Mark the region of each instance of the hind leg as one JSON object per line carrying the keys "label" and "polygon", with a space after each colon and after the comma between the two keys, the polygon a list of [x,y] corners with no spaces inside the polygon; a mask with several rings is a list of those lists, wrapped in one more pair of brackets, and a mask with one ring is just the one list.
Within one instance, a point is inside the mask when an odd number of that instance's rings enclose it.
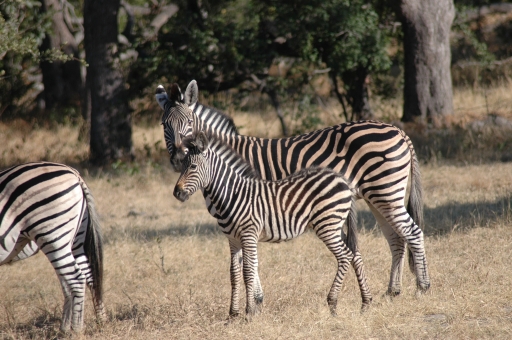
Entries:
{"label": "hind leg", "polygon": [[[383,216],[401,240],[400,240],[395,237],[395,245],[399,247],[405,242],[412,254],[414,263],[411,266],[416,276],[417,286],[420,291],[424,292],[430,288],[430,281],[424,245],[424,237],[423,232],[407,212],[404,206],[398,206],[383,212]],[[400,278],[404,263],[405,257],[405,245],[403,245],[403,250],[400,251],[400,258],[398,259],[393,258],[394,263],[399,261],[400,267]]]}
{"label": "hind leg", "polygon": [[360,290],[362,297],[362,305],[361,310],[363,311],[367,310],[372,302],[372,297],[367,281],[362,257],[359,251],[356,251],[351,262],[352,266],[354,269]]}
{"label": "hind leg", "polygon": [[328,294],[327,301],[332,315],[336,316],[337,301],[339,292],[343,283],[344,277],[353,258],[353,254],[343,241],[341,234],[341,228],[342,224],[339,219],[335,220],[328,220],[330,221],[325,220],[321,223],[314,225],[313,228],[318,237],[322,240],[327,247],[333,254],[336,258],[337,262],[337,271],[332,285]]}
{"label": "hind leg", "polygon": [[[54,230],[54,233],[50,233],[40,237],[37,241],[38,246],[45,254],[52,265],[59,279],[65,300],[63,310],[63,317],[61,325],[61,330],[65,332],[70,330],[70,326],[73,331],[80,332],[83,326],[84,303],[86,279],[80,267],[74,257],[72,249],[72,239],[75,234],[73,228],[66,228],[62,226],[58,229]],[[67,223],[73,223],[73,219]]]}
{"label": "hind leg", "polygon": [[389,245],[392,256],[392,260],[389,283],[388,287],[387,294],[391,296],[396,296],[401,293],[402,277],[405,257],[406,241],[398,235],[387,221],[371,203],[367,202],[381,229]]}

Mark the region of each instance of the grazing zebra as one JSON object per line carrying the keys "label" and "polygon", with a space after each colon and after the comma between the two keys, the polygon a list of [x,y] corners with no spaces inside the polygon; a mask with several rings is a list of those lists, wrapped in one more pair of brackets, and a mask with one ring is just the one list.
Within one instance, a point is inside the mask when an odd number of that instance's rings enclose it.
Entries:
{"label": "grazing zebra", "polygon": [[232,288],[230,316],[237,316],[239,312],[239,291],[241,280],[241,265],[245,282],[247,298],[246,313],[249,318],[257,312],[257,306],[262,300],[257,298],[258,293],[262,294],[258,275],[257,242],[280,242],[290,240],[304,233],[307,228],[311,228],[338,260],[337,272],[327,298],[331,313],[336,314],[337,297],[350,262],[354,267],[361,292],[363,310],[369,306],[372,299],[366,280],[362,258],[357,248],[356,229],[349,226],[356,226],[356,221],[348,224],[347,237],[343,235],[342,226],[347,217],[355,218],[355,200],[349,186],[343,177],[330,169],[322,168],[313,168],[305,169],[278,181],[267,181],[261,179],[253,173],[253,168],[229,146],[211,136],[208,138],[202,131],[196,135],[184,140],[189,152],[182,162],[182,171],[174,190],[174,196],[183,202],[199,189],[202,190],[209,212],[216,218],[223,233],[228,237],[231,254],[231,282]]}
{"label": "grazing zebra", "polygon": [[99,321],[104,321],[105,315],[102,300],[103,253],[98,220],[92,196],[87,186],[77,171],[65,165],[46,162],[36,162],[15,166],[0,172],[0,265],[27,258],[41,249],[51,263],[59,279],[65,299],[61,327],[64,332],[69,330],[80,331],[83,325],[85,286],[89,286],[94,302],[95,311]]}
{"label": "grazing zebra", "polygon": [[[160,84],[156,91],[156,100],[164,111],[162,122],[166,144],[174,166],[179,167],[176,150],[182,148],[182,139],[194,132],[202,130],[215,133],[234,149],[258,171],[264,179],[280,179],[304,168],[313,166],[330,168],[343,175],[354,190],[358,199],[363,198],[369,206],[389,244],[392,256],[390,279],[387,293],[393,297],[401,292],[402,273],[406,249],[410,248],[409,267],[416,276],[417,286],[421,292],[429,289],[430,283],[424,246],[423,232],[420,227],[423,223],[423,205],[419,166],[412,143],[407,135],[400,129],[392,125],[374,121],[362,121],[345,123],[290,138],[268,139],[238,135],[233,123],[226,115],[197,103],[198,91],[196,82],[192,81],[188,86],[183,96],[177,84],[171,85],[170,98]],[[404,203],[408,200],[407,209]]]}

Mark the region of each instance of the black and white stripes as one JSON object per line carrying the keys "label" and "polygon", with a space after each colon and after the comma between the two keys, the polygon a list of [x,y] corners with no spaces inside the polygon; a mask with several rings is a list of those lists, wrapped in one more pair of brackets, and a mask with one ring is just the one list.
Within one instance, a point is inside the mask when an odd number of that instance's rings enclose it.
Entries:
{"label": "black and white stripes", "polygon": [[251,166],[247,163],[229,146],[217,139],[210,137],[201,132],[190,140],[186,139],[184,144],[190,152],[182,159],[182,171],[175,187],[174,196],[183,202],[197,190],[202,190],[209,211],[216,218],[221,229],[228,238],[231,252],[231,273],[232,293],[230,315],[234,316],[239,314],[239,291],[241,279],[241,266],[246,287],[247,305],[246,310],[248,317],[256,313],[263,296],[258,274],[257,242],[280,242],[290,240],[304,233],[310,227],[324,243],[337,259],[338,266],[336,275],[327,299],[332,314],[336,313],[337,297],[348,267],[352,263],[355,269],[362,296],[363,309],[371,303],[371,296],[366,280],[362,259],[358,251],[354,225],[354,221],[348,224],[347,236],[343,234],[342,226],[350,213],[353,219],[355,212],[355,200],[349,186],[343,177],[330,169],[322,168],[311,168],[300,171],[282,180],[270,181],[260,179],[253,172]]}
{"label": "black and white stripes", "polygon": [[[162,119],[167,146],[174,166],[179,169],[179,159],[187,154],[187,149],[182,147],[181,139],[189,133],[200,131],[213,132],[234,149],[258,171],[262,178],[277,180],[310,166],[331,168],[345,177],[353,189],[357,197],[365,200],[376,218],[388,242],[392,255],[392,262],[388,293],[392,295],[400,294],[401,288],[402,270],[404,264],[406,249],[409,248],[413,256],[410,266],[416,275],[418,288],[423,292],[430,287],[422,229],[422,192],[418,162],[411,141],[402,130],[389,124],[373,121],[361,121],[342,124],[290,138],[268,139],[238,135],[234,126],[223,114],[211,108],[207,109],[197,102],[197,84],[192,80],[183,97],[177,85],[172,86],[170,99],[161,85],[157,88],[156,98],[161,107],[165,110]],[[206,111],[209,123],[203,119]],[[177,130],[181,136],[173,139]]]}
{"label": "black and white stripes", "polygon": [[42,162],[14,166],[0,173],[0,265],[29,257],[41,249],[51,263],[59,278],[65,299],[61,327],[63,331],[69,330],[80,331],[83,326],[85,287],[87,284],[91,290],[97,317],[102,321],[105,317],[102,300],[102,277],[103,273],[102,248],[98,219],[91,194],[87,186],[76,170],[61,164]]}

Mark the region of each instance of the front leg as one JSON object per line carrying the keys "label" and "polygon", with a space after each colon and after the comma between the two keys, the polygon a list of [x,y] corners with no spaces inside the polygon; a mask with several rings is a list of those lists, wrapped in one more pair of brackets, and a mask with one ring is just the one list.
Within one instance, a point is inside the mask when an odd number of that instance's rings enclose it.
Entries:
{"label": "front leg", "polygon": [[241,282],[242,269],[243,265],[242,250],[241,245],[237,241],[229,239],[229,243],[231,256],[230,273],[231,285],[232,289],[231,296],[231,302],[229,314],[230,317],[235,317],[239,315],[239,302],[240,298],[239,293]]}
{"label": "front leg", "polygon": [[256,256],[256,262],[254,270],[255,277],[254,280],[254,298],[256,305],[256,313],[258,314],[261,312],[264,295],[259,276],[258,269],[258,260]]}
{"label": "front leg", "polygon": [[242,247],[243,251],[243,268],[244,280],[246,288],[246,316],[249,322],[256,312],[256,303],[254,298],[255,284],[257,274],[255,274],[255,264],[257,268],[257,238],[253,235],[243,235],[241,238]]}

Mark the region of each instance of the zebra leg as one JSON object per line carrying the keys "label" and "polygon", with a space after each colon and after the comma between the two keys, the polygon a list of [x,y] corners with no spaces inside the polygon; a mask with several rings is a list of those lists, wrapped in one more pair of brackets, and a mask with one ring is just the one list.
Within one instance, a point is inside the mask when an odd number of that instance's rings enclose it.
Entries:
{"label": "zebra leg", "polygon": [[261,311],[263,301],[264,297],[263,291],[262,289],[258,271],[258,260],[256,256],[256,262],[254,268],[254,275],[255,273],[254,282],[254,298],[256,306],[256,312],[258,315]]}
{"label": "zebra leg", "polygon": [[[388,215],[384,216],[388,222],[399,236],[402,239],[407,243],[407,246],[412,253],[414,262],[413,269],[414,267],[417,282],[417,286],[421,293],[428,290],[430,286],[430,280],[428,272],[428,267],[425,253],[423,232],[410,216],[404,206],[391,210]],[[405,248],[404,248],[400,262],[402,269],[404,264],[405,254]]]}
{"label": "zebra leg", "polygon": [[70,290],[65,280],[60,276],[59,279],[64,297],[64,302],[62,318],[60,330],[64,332],[68,332],[71,327],[72,313],[72,295]]}
{"label": "zebra leg", "polygon": [[[52,265],[60,281],[65,300],[63,311],[63,317],[61,325],[61,330],[65,332],[69,331],[69,319],[71,319],[71,328],[73,331],[80,332],[83,326],[84,303],[86,279],[82,272],[73,255],[72,249],[72,244],[69,238],[74,237],[74,233],[66,232],[61,239],[55,235],[51,238],[47,236],[40,237],[37,241],[38,246],[45,254]],[[73,219],[67,223],[73,223]]]}
{"label": "zebra leg", "polygon": [[402,279],[405,256],[406,243],[405,239],[399,236],[392,227],[382,215],[371,203],[367,202],[381,229],[389,245],[392,256],[392,261],[390,273],[390,278],[387,292],[386,294],[390,296],[398,296],[401,292]]}
{"label": "zebra leg", "polygon": [[332,315],[336,316],[337,301],[339,292],[343,283],[344,277],[350,264],[353,260],[353,254],[343,241],[341,235],[341,227],[335,228],[330,228],[330,226],[337,225],[343,226],[341,222],[337,220],[334,224],[332,221],[323,221],[328,223],[317,224],[313,228],[318,237],[322,240],[327,247],[333,254],[336,258],[338,265],[337,272],[327,298],[327,302],[329,306]]}
{"label": "zebra leg", "polygon": [[361,311],[364,311],[368,309],[372,301],[372,297],[367,281],[363,261],[362,257],[359,251],[357,251],[352,255],[354,255],[351,262],[352,266],[354,269],[360,290],[362,298],[362,304]]}
{"label": "zebra leg", "polygon": [[[12,263],[23,259],[32,255],[24,256],[23,253],[27,244],[29,243],[30,239],[18,234],[16,237],[12,234],[17,230],[13,230],[4,240],[3,242],[0,242],[0,265],[7,264],[12,264]],[[16,243],[10,243],[9,239],[10,240],[16,240]],[[38,249],[36,245],[36,250]]]}
{"label": "zebra leg", "polygon": [[246,289],[246,317],[249,322],[256,313],[256,303],[254,297],[255,269],[254,265],[257,263],[257,238],[253,235],[242,235],[241,240],[243,256],[243,269],[244,281]]}
{"label": "zebra leg", "polygon": [[241,283],[242,269],[243,265],[242,250],[241,246],[239,245],[237,241],[230,239],[229,242],[231,257],[230,271],[231,287],[232,288],[231,295],[231,302],[229,314],[230,317],[237,317],[239,314],[239,302],[240,298],[239,294]]}
{"label": "zebra leg", "polygon": [[[39,248],[35,242],[23,236],[20,236],[16,244],[15,248],[11,254],[8,264],[11,264],[18,261],[25,259],[34,255],[39,252]],[[14,256],[12,255],[17,254]]]}

